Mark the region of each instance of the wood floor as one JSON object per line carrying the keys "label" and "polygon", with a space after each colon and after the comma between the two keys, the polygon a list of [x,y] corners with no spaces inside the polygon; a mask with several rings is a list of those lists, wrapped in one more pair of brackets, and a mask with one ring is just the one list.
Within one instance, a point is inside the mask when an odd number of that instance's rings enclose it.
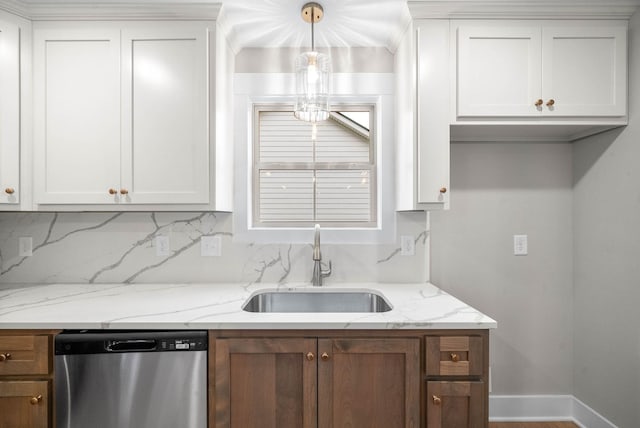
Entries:
{"label": "wood floor", "polygon": [[489,428],[578,428],[578,426],[571,422],[491,422],[489,424]]}

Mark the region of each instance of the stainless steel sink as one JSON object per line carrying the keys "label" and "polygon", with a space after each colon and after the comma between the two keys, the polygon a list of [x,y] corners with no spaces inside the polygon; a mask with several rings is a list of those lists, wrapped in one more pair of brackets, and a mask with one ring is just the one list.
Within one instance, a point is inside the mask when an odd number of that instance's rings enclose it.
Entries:
{"label": "stainless steel sink", "polygon": [[263,313],[319,313],[323,312],[344,313],[371,313],[386,312],[391,310],[391,306],[382,295],[371,291],[265,291],[252,296],[242,307],[244,311]]}

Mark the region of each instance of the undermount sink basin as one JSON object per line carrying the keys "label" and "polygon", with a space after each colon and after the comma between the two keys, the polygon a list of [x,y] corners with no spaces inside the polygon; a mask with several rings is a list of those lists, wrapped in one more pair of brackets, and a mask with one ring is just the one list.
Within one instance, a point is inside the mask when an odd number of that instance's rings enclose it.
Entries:
{"label": "undermount sink basin", "polygon": [[335,290],[327,291],[322,290],[318,291],[263,291],[253,296],[245,302],[242,309],[247,312],[270,313],[319,313],[323,312],[342,313],[371,313],[386,312],[391,310],[391,306],[382,295],[372,291],[339,291]]}

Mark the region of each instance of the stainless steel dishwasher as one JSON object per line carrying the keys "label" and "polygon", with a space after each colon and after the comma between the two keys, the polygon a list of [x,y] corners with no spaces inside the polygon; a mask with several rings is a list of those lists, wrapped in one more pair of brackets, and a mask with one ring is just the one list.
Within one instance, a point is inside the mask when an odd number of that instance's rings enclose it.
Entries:
{"label": "stainless steel dishwasher", "polygon": [[207,428],[207,331],[65,331],[55,337],[55,387],[56,427],[63,428]]}

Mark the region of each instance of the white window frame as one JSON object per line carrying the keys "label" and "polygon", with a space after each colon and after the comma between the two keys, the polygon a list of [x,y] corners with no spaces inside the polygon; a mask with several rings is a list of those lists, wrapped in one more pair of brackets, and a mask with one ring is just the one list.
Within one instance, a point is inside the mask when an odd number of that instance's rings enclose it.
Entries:
{"label": "white window frame", "polygon": [[[375,228],[377,224],[377,177],[378,173],[376,152],[377,142],[375,104],[351,104],[332,104],[331,108],[333,112],[352,111],[369,111],[369,146],[369,160],[365,162],[282,162],[261,162],[259,155],[261,141],[260,132],[261,127],[260,118],[260,113],[273,111],[290,112],[293,118],[293,104],[278,103],[276,104],[254,104],[253,125],[252,188],[252,214],[251,223],[254,228],[266,228],[287,229],[303,227],[313,227],[317,222],[324,227],[344,229],[361,228]],[[302,171],[363,170],[368,171],[369,187],[370,221],[350,221],[346,220],[334,221],[319,220],[301,221],[291,220],[279,222],[274,221],[264,222],[260,221],[260,170],[274,170],[278,171],[295,170]],[[312,190],[315,212],[315,203],[317,194],[315,188]]]}
{"label": "white window frame", "polygon": [[[287,229],[257,228],[251,225],[251,198],[253,134],[253,108],[255,104],[293,103],[291,94],[295,93],[295,75],[276,73],[235,73],[233,80],[233,95],[234,184],[233,242],[257,244],[307,244],[313,241],[313,228],[305,227]],[[376,150],[377,168],[377,223],[374,227],[364,228],[337,229],[329,227],[322,227],[322,242],[330,244],[395,244],[396,237],[394,135],[394,96],[395,78],[393,73],[333,73],[332,78],[332,103],[374,104],[375,109],[378,143]]]}

